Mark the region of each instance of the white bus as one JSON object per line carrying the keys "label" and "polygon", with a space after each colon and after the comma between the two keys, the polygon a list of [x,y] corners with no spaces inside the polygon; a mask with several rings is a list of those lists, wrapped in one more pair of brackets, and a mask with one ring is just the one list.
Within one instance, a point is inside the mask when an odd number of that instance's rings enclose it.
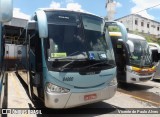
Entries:
{"label": "white bus", "polygon": [[153,78],[154,79],[160,79],[160,66],[159,61],[160,63],[159,59],[160,61],[160,45],[159,45],[156,43],[149,43],[150,50],[152,51],[152,59],[156,60],[154,62],[153,60],[155,67],[156,65],[156,72]]}
{"label": "white bus", "polygon": [[117,77],[118,81],[122,82],[131,83],[137,83],[147,81],[152,79],[154,75],[155,71],[155,66],[153,65],[151,52],[149,48],[148,44],[145,38],[142,37],[134,34],[129,34],[128,32],[128,40],[130,40],[130,44],[132,45],[132,49],[128,50],[125,45],[125,43],[121,43],[117,40],[121,40],[121,33],[119,32],[110,32],[110,35],[114,50],[115,57],[117,66]]}

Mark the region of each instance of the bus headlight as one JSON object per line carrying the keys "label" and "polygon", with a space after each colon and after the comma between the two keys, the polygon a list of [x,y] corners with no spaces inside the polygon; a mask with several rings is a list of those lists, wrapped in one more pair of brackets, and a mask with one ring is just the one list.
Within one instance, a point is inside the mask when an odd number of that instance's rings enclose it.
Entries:
{"label": "bus headlight", "polygon": [[117,83],[117,78],[116,77],[112,80],[111,81],[109,84],[111,86],[118,84]]}
{"label": "bus headlight", "polygon": [[46,86],[46,91],[51,93],[55,92],[56,93],[67,93],[71,90],[58,86],[51,83],[47,83]]}

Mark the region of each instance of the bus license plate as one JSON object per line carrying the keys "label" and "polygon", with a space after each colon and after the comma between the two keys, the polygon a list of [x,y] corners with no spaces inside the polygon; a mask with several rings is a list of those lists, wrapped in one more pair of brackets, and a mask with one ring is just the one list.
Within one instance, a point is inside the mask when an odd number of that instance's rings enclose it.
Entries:
{"label": "bus license plate", "polygon": [[89,95],[85,95],[84,98],[85,101],[95,99],[97,98],[97,94],[91,94]]}

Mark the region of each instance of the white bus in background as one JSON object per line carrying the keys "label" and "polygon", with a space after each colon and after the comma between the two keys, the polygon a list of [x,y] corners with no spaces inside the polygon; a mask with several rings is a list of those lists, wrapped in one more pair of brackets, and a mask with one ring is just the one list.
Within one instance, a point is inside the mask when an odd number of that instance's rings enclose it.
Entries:
{"label": "white bus in background", "polygon": [[160,59],[160,45],[159,45],[156,43],[148,43],[151,51],[152,53],[152,59],[156,60],[154,62],[154,63],[156,67],[156,72],[153,79],[160,79],[160,63],[159,65]]}
{"label": "white bus in background", "polygon": [[152,61],[151,52],[149,49],[148,43],[147,43],[146,39],[140,36],[128,33],[128,39],[131,46],[132,44],[132,48],[130,50],[126,49],[125,43],[123,42],[120,43],[121,37],[121,33],[119,32],[110,32],[110,35],[114,50],[115,58],[117,66],[117,78],[119,82],[133,83],[137,83],[147,81],[152,79],[154,75],[155,71],[155,66],[154,66]]}

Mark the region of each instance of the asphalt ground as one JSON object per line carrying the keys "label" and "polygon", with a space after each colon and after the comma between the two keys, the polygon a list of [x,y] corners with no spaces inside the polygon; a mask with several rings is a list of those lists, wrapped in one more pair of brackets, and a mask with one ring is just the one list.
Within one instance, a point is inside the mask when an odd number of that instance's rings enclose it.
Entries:
{"label": "asphalt ground", "polygon": [[[67,116],[83,116],[88,117],[93,116],[100,117],[107,116],[112,117],[116,116],[120,117],[124,116],[129,117],[127,116],[135,117],[139,116],[146,117],[159,117],[160,113],[160,82],[159,80],[153,81],[150,81],[137,84],[123,84],[119,85],[118,89],[114,97],[108,100],[106,100],[96,103],[78,107],[73,109],[68,109],[67,112],[70,112],[64,115],[64,111],[59,110],[57,111],[63,113],[59,114],[61,113],[55,114],[52,113],[48,114],[9,114],[6,116],[11,117],[33,117],[40,116],[38,117]],[[26,72],[21,72],[17,75],[13,70],[12,72],[8,72],[8,78],[7,89],[8,93],[6,101],[6,106],[8,109],[12,108],[12,109],[16,108],[17,109],[25,109],[30,110],[35,109],[42,108],[48,112],[56,112],[57,110],[45,108],[42,101],[38,100],[33,102],[30,99],[28,91],[28,88],[26,84],[27,80],[27,76]],[[143,113],[142,114],[130,113],[126,113],[131,111],[135,111]],[[147,113],[148,111],[152,111],[151,114]],[[159,112],[158,114],[155,112]]]}

